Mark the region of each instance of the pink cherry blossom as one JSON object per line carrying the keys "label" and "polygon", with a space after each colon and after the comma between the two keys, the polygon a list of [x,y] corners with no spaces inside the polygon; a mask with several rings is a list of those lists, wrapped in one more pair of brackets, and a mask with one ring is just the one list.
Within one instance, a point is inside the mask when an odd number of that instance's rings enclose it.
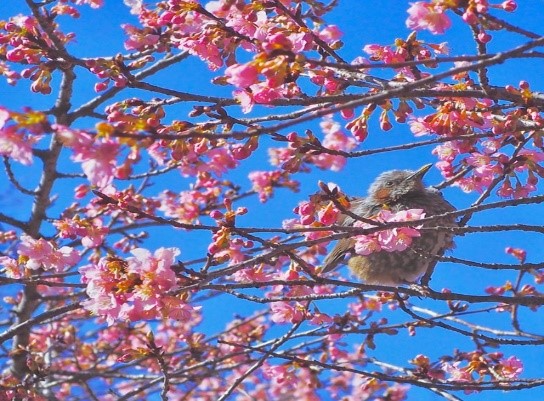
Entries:
{"label": "pink cherry blossom", "polygon": [[[357,143],[355,139],[348,136],[341,130],[340,124],[331,120],[325,119],[320,124],[325,136],[322,142],[323,146],[328,149],[348,152],[352,150],[356,147]],[[310,162],[323,169],[329,169],[332,171],[340,171],[345,166],[346,158],[339,155],[333,155],[326,153],[322,153],[310,157]]]}
{"label": "pink cherry blossom", "polygon": [[505,252],[513,256],[519,260],[520,264],[522,264],[525,262],[527,254],[526,250],[519,248],[510,247],[506,247]]}
{"label": "pink cherry blossom", "polygon": [[87,287],[88,300],[83,303],[86,308],[96,314],[105,317],[109,324],[113,324],[117,319],[133,321],[168,316],[182,320],[191,318],[193,312],[200,308],[189,304],[174,295],[168,295],[167,292],[176,286],[177,278],[171,267],[180,251],[176,248],[161,248],[152,253],[146,249],[138,248],[132,250],[133,257],[123,260],[112,258],[102,258],[98,263],[80,267],[80,272]]}
{"label": "pink cherry blossom", "polygon": [[339,27],[335,25],[329,25],[325,27],[318,33],[319,38],[329,44],[333,43],[341,38],[343,34]]}
{"label": "pink cherry blossom", "polygon": [[62,272],[78,263],[80,259],[79,252],[72,248],[67,246],[57,248],[55,244],[42,238],[35,239],[27,235],[23,235],[17,250],[19,255],[25,258],[25,265],[28,269],[35,270],[39,269],[52,270],[58,272]]}
{"label": "pink cherry blossom", "polygon": [[365,256],[373,253],[381,251],[382,249],[380,242],[376,236],[369,236],[363,235],[357,237],[354,247],[354,250],[356,254]]}
{"label": "pink cherry blossom", "polygon": [[256,104],[269,104],[273,102],[273,101],[282,97],[282,92],[281,88],[276,88],[270,87],[268,83],[259,83],[251,85],[250,88],[252,92],[252,97]]}
{"label": "pink cherry blossom", "polygon": [[259,195],[259,201],[264,202],[273,195],[273,185],[274,181],[278,178],[279,172],[254,171],[249,174],[249,178],[252,182],[253,188]]}
{"label": "pink cherry blossom", "polygon": [[180,221],[186,223],[193,223],[197,221],[201,214],[201,210],[208,202],[212,202],[215,198],[212,192],[203,192],[196,190],[188,190],[177,194],[170,191],[162,191],[157,198],[157,200],[160,204],[159,210],[164,212],[165,216],[178,219]]}
{"label": "pink cherry blossom", "polygon": [[0,155],[9,157],[24,165],[29,165],[33,163],[32,146],[31,148],[32,142],[27,139],[24,134],[17,130],[17,126],[10,126],[6,127],[0,128]]}
{"label": "pink cherry blossom", "polygon": [[259,73],[256,67],[250,63],[244,64],[234,64],[230,66],[225,70],[225,74],[227,77],[227,82],[240,88],[245,88],[257,83],[257,79]]}
{"label": "pink cherry blossom", "polygon": [[506,0],[501,3],[501,7],[506,11],[508,12],[512,12],[516,10],[517,6],[517,5],[516,1],[512,0]]}
{"label": "pink cherry blossom", "polygon": [[412,242],[412,238],[421,236],[418,230],[414,228],[408,227],[400,227],[389,230],[386,230],[378,234],[378,240],[381,245],[381,249],[387,251],[387,252],[402,251],[406,249],[410,246]]}
{"label": "pink cherry blossom", "polygon": [[[412,244],[413,238],[420,236],[419,229],[411,227],[393,227],[395,228],[381,230],[368,235],[359,235],[355,237],[355,246],[354,244],[355,253],[362,255],[367,255],[372,253],[381,251],[392,252],[402,251],[408,248]],[[376,221],[384,223],[391,222],[397,222],[418,220],[425,217],[425,212],[421,209],[412,209],[408,210],[404,210],[394,213],[388,210],[381,210],[376,217]],[[369,228],[375,228],[376,227],[368,223],[358,221],[354,223],[354,227]]]}
{"label": "pink cherry blossom", "polygon": [[330,225],[335,223],[338,219],[340,212],[332,202],[328,202],[324,207],[320,207],[317,213],[318,221],[324,225]]}
{"label": "pink cherry blossom", "polygon": [[130,13],[136,15],[140,14],[143,6],[142,3],[143,0],[123,0],[124,4],[128,7],[130,8]]}
{"label": "pink cherry blossom", "polygon": [[505,359],[501,359],[500,364],[500,375],[508,379],[514,379],[518,378],[523,371],[524,367],[522,361],[514,356],[509,356],[511,357]]}
{"label": "pink cherry blossom", "polygon": [[156,45],[160,40],[160,36],[145,30],[141,30],[129,24],[124,24],[121,26],[129,37],[125,42],[125,49],[130,50],[144,50],[149,47]]}
{"label": "pink cherry blossom", "polygon": [[59,236],[62,238],[67,238],[74,239],[81,236],[82,245],[89,248],[98,246],[102,244],[109,230],[108,228],[103,226],[102,220],[98,218],[88,221],[75,218],[73,219],[67,219],[59,220],[53,223],[59,231]]}
{"label": "pink cherry blossom", "polygon": [[251,112],[255,104],[255,101],[252,95],[253,94],[246,90],[237,90],[233,91],[233,98],[240,104],[242,112],[246,114]]}
{"label": "pink cherry blossom", "polygon": [[443,9],[439,6],[431,3],[417,2],[415,3],[410,3],[411,5],[408,11],[409,16],[406,22],[407,28],[415,30],[428,30],[434,34],[443,34],[451,25],[451,21],[445,14]]}
{"label": "pink cherry blossom", "polygon": [[8,110],[2,107],[0,107],[0,129],[2,129],[5,125],[5,124],[9,119],[10,118],[10,114]]}
{"label": "pink cherry blossom", "polygon": [[[131,258],[127,269],[127,273],[134,273],[150,281],[155,289],[159,291],[166,291],[174,287],[176,283],[176,277],[170,266],[175,262],[175,258],[181,253],[178,248],[160,248],[153,254],[146,249],[141,248],[137,248],[131,251],[135,258]],[[144,280],[144,285],[146,284]]]}
{"label": "pink cherry blossom", "polygon": [[72,159],[77,162],[81,162],[83,171],[88,178],[91,184],[103,189],[112,182],[116,171],[116,158],[120,149],[119,143],[113,140],[108,139],[101,141],[82,131],[70,129],[57,125],[52,126],[56,130],[60,140],[73,151]]}
{"label": "pink cherry blossom", "polygon": [[363,46],[363,51],[370,55],[372,60],[379,60],[385,63],[394,63],[406,61],[406,56],[400,49],[394,50],[389,46],[384,46],[376,44],[371,44]]}
{"label": "pink cherry blossom", "polygon": [[7,256],[0,256],[0,265],[1,267],[0,272],[6,275],[6,277],[13,278],[22,278],[24,274],[23,270],[17,260]]}
{"label": "pink cherry blossom", "polygon": [[293,373],[293,368],[291,368],[287,365],[275,365],[265,364],[262,369],[265,377],[270,380],[277,383],[285,386],[286,385],[293,384],[297,380],[297,376]]}
{"label": "pink cherry blossom", "polygon": [[248,177],[252,184],[252,189],[258,193],[260,201],[264,203],[273,196],[274,188],[285,187],[296,191],[298,188],[298,182],[290,179],[285,173],[286,172],[275,170],[277,171],[254,171],[249,173]]}
{"label": "pink cherry blossom", "polygon": [[443,370],[449,374],[449,380],[453,381],[468,382],[473,380],[470,372],[465,368],[460,368],[461,362],[455,362],[453,363],[443,363]]}
{"label": "pink cherry blossom", "polygon": [[294,209],[294,213],[301,215],[300,216],[300,223],[304,225],[309,225],[315,221],[315,215],[316,209],[315,205],[311,202],[307,201],[303,201]]}
{"label": "pink cherry blossom", "polygon": [[303,320],[305,317],[306,312],[304,307],[301,304],[297,303],[292,304],[287,302],[274,302],[269,306],[272,312],[271,319],[274,323],[297,323]]}

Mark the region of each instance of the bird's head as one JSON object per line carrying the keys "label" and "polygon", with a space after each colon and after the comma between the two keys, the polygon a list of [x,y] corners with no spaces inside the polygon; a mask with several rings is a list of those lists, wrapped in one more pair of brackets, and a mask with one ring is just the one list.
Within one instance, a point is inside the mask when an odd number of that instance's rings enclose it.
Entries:
{"label": "bird's head", "polygon": [[371,185],[368,192],[369,197],[381,204],[386,204],[397,201],[403,197],[415,195],[424,191],[425,187],[422,181],[423,177],[427,171],[431,168],[432,164],[426,164],[417,171],[405,170],[395,170],[387,171],[379,175]]}

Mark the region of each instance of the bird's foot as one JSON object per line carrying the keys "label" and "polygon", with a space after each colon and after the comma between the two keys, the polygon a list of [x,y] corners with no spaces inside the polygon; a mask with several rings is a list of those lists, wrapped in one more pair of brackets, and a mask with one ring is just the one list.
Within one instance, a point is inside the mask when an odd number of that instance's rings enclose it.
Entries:
{"label": "bird's foot", "polygon": [[430,288],[427,286],[422,285],[415,283],[408,283],[408,288],[419,293],[421,297],[428,297],[430,294]]}

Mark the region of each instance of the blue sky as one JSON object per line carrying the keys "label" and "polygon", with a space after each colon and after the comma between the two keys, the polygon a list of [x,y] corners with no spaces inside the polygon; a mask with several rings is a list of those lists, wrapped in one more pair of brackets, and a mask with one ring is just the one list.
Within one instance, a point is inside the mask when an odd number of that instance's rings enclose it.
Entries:
{"label": "blue sky", "polygon": [[[315,170],[309,174],[300,174],[301,190],[296,194],[283,190],[264,206],[255,200],[243,201],[251,212],[239,222],[253,226],[281,226],[282,220],[295,217],[292,210],[299,202],[318,190],[317,181],[336,182],[349,195],[364,195],[369,184],[379,172],[395,168],[415,169],[434,160],[430,146],[408,151],[387,153],[349,160],[344,170],[338,173]],[[405,38],[410,32],[405,26],[407,2],[396,0],[383,0],[378,3],[358,0],[341,0],[338,9],[325,18],[328,22],[338,25],[344,33],[344,48],[338,52],[347,60],[364,55],[361,48],[368,43],[391,44],[396,37]],[[124,34],[119,25],[123,22],[137,23],[121,1],[107,1],[104,8],[97,11],[83,6],[80,20],[60,19],[67,30],[77,32],[77,42],[68,48],[79,56],[107,56],[123,51]],[[519,232],[472,234],[456,239],[455,256],[480,261],[514,263],[513,257],[503,254],[506,246],[522,247],[528,249],[528,262],[540,262],[544,256],[542,237]],[[472,343],[458,343],[446,333],[435,330],[419,330],[415,339],[404,335],[377,338],[377,355],[388,361],[402,365],[419,352],[435,357],[450,353],[455,348],[471,351]],[[481,294],[486,285],[501,285],[506,278],[515,281],[515,274],[490,271],[457,265],[440,264],[431,282],[434,288],[447,287],[457,292]],[[151,82],[161,82],[169,87],[192,93],[228,95],[230,88],[213,86],[209,83],[214,74],[199,60],[193,59],[153,78]],[[529,81],[533,90],[544,90],[543,63],[540,59],[521,59],[495,67],[489,73],[493,85],[517,84],[521,80]],[[32,94],[28,89],[28,82],[23,80],[14,88],[0,81],[0,105],[16,111],[27,105],[37,109],[48,109],[54,101],[54,95],[47,96]],[[471,224],[523,223],[544,225],[543,209],[537,205],[486,212],[472,218]],[[177,232],[173,235],[154,236],[145,246],[152,249],[162,246],[179,246],[182,251],[182,261],[200,257],[208,244],[205,233],[196,239],[192,234]],[[446,35],[436,36],[423,32],[418,37],[430,42],[449,41],[452,54],[476,54],[470,32],[453,17],[454,27]],[[204,315],[209,319],[207,330],[218,330],[235,314],[261,307],[229,298],[229,303],[207,308]],[[415,140],[407,125],[398,125],[389,133],[380,132],[374,123],[369,138],[360,149],[371,149]],[[542,32],[543,9],[541,1],[521,1],[511,22],[538,33]],[[247,173],[253,170],[270,170],[265,149],[262,145],[259,153],[243,163],[239,170],[231,174],[230,178],[249,188]],[[6,212],[23,213],[30,205],[23,195],[13,195],[8,184],[1,178],[0,183],[0,205]],[[513,353],[524,358],[528,377],[541,374],[543,354],[541,349],[520,350],[504,348],[506,355]],[[82,71],[73,103],[76,107],[93,97],[94,78]],[[527,41],[514,35],[497,34],[489,46],[490,53],[508,49]],[[466,194],[455,187],[445,190],[446,198],[458,208],[467,207],[478,198],[476,193]],[[540,313],[524,312],[522,320],[524,327],[530,326],[534,332],[543,332],[544,324]],[[174,180],[170,177],[165,180],[157,180],[153,191],[164,188],[180,191],[187,188],[189,182],[181,178]],[[0,7],[0,19],[26,11],[23,1],[7,1]],[[520,393],[484,393],[472,397],[482,400],[519,400]],[[36,170],[24,170],[21,183],[31,188],[35,184]],[[438,170],[434,169],[427,176],[427,184],[438,184],[441,180]],[[489,313],[484,324],[496,323],[501,327],[504,317]],[[415,392],[412,399],[429,400],[437,398],[426,392]],[[544,391],[538,388],[527,393],[533,398],[544,397]],[[56,192],[69,191],[73,183],[69,182],[56,188]],[[312,128],[316,134],[319,129],[317,122],[296,129]],[[414,301],[424,306],[435,305],[424,300]],[[80,121],[79,126],[84,128],[92,122]],[[182,115],[187,109],[180,107],[174,110]],[[335,306],[322,306],[334,311]],[[495,15],[507,16],[502,12]]]}

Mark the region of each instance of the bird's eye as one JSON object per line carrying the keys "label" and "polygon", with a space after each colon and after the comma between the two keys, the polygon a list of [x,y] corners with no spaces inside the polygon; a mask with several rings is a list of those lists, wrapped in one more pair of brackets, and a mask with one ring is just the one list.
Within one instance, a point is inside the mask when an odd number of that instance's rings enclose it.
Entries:
{"label": "bird's eye", "polygon": [[392,187],[394,183],[392,182],[394,181],[388,181],[385,183],[386,187]]}

